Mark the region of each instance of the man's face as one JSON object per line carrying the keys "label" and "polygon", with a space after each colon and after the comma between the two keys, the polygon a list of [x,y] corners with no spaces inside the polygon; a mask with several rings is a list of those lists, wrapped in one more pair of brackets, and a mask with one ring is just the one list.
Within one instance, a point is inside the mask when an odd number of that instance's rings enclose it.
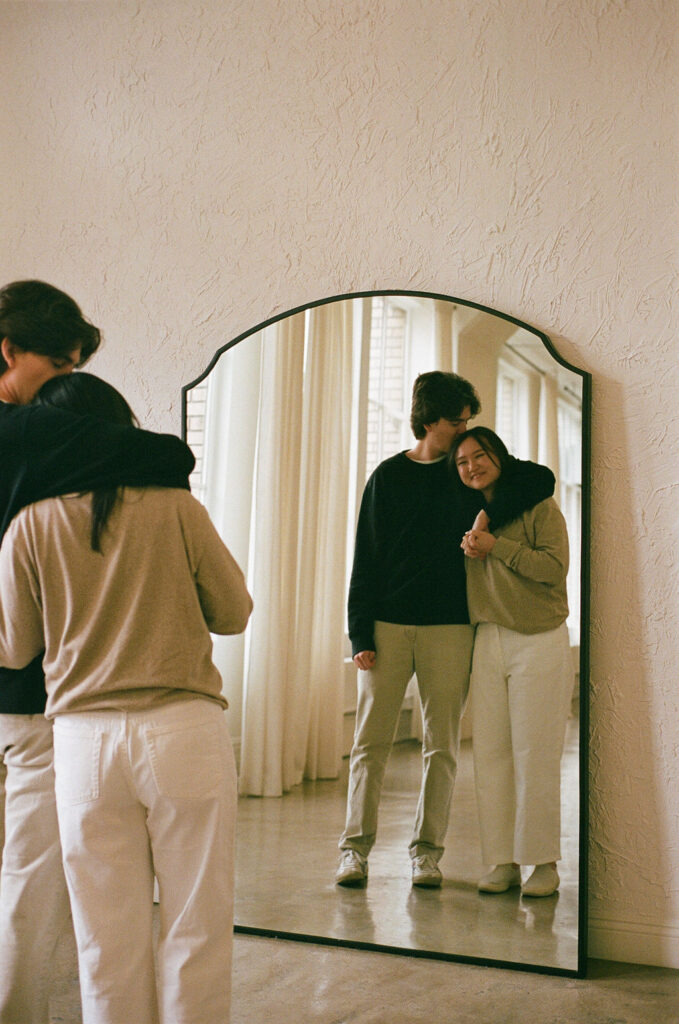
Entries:
{"label": "man's face", "polygon": [[430,445],[438,456],[448,454],[455,438],[466,431],[471,415],[470,407],[465,407],[455,421],[442,418],[432,424],[425,425]]}
{"label": "man's face", "polygon": [[16,404],[29,404],[45,382],[54,377],[70,373],[78,362],[81,354],[80,345],[75,348],[65,356],[50,356],[20,349],[12,345],[11,353],[5,357],[9,367],[2,376],[10,391],[8,397]]}

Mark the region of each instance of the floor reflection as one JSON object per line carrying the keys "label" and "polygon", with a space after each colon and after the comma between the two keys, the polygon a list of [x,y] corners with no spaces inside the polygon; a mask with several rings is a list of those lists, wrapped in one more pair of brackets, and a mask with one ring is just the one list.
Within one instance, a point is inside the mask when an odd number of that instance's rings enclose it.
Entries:
{"label": "floor reflection", "polygon": [[563,799],[561,889],[553,898],[523,899],[518,888],[501,895],[479,895],[475,884],[485,868],[480,861],[470,741],[463,742],[446,849],[441,865],[445,882],[440,890],[412,889],[408,848],[420,777],[420,752],[416,742],[397,744],[390,759],[380,806],[379,838],[370,858],[369,881],[365,889],[349,889],[335,886],[333,878],[338,857],[337,840],[343,828],[347,782],[346,767],[340,780],[303,784],[281,799],[242,798],[239,803],[236,903],[235,920],[238,925],[356,942],[576,970],[577,964],[578,878],[578,756],[576,719],[570,722],[562,775]]}

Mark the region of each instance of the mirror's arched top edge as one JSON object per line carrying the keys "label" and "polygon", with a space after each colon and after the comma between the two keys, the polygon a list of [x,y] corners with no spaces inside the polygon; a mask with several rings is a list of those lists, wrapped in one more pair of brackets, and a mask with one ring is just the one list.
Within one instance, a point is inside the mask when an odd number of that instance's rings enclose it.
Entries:
{"label": "mirror's arched top edge", "polygon": [[340,301],[361,299],[376,296],[408,296],[442,301],[465,306],[502,319],[536,335],[542,341],[552,358],[565,368],[581,376],[585,384],[591,380],[591,374],[567,361],[558,351],[551,339],[547,334],[533,325],[510,314],[474,301],[446,294],[421,290],[388,288],[390,289],[373,289],[330,296],[308,302],[274,315],[238,335],[221,346],[214,353],[205,369],[193,380],[182,387],[183,395],[204,380],[224,353],[249,337],[282,320],[308,310]]}

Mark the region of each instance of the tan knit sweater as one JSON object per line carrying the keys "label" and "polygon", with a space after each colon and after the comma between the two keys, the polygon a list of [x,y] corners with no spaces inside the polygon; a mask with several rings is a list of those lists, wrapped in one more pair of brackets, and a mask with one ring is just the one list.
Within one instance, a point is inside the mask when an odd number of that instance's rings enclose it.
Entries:
{"label": "tan knit sweater", "polygon": [[48,718],[64,712],[111,709],[138,710],[202,695],[227,706],[221,694],[221,678],[211,659],[211,632],[226,635],[244,630],[252,607],[242,572],[219,537],[204,508],[185,490],[156,488],[125,488],[102,536],[102,554],[90,548],[90,495],[47,499],[27,507],[13,520],[0,548],[0,663],[14,669],[24,666],[44,649]]}
{"label": "tan knit sweater", "polygon": [[481,622],[493,622],[523,634],[535,634],[557,628],[568,616],[566,581],[569,553],[565,520],[553,498],[547,498],[495,533],[496,543],[485,560],[466,558],[467,592],[470,620],[474,624]]}

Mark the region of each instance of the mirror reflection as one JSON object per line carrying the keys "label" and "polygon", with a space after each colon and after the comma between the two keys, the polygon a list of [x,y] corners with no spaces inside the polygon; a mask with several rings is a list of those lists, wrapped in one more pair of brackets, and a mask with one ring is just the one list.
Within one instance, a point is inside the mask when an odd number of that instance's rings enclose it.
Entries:
{"label": "mirror reflection", "polygon": [[[411,293],[387,293],[335,299],[278,319],[221,349],[202,378],[185,389],[186,435],[198,458],[192,486],[247,575],[256,606],[245,638],[213,638],[240,767],[239,850],[235,920],[239,928],[427,954],[514,963],[570,972],[578,968],[579,842],[579,680],[583,374],[555,359],[540,334],[507,317],[456,300]],[[461,721],[456,776],[445,839],[434,852],[443,884],[414,885],[409,854],[423,771],[423,717],[416,677],[404,681],[405,697],[395,714],[394,739],[379,800],[377,836],[370,853],[368,885],[337,885],[338,839],[345,832],[350,753],[356,724],[358,668],[353,660],[346,609],[359,509],[366,482],[380,462],[417,446],[410,423],[412,381],[433,369],[456,373],[473,384],[482,408],[469,422],[496,430],[514,457],[548,466],[555,476],[554,496],[567,526],[570,544],[567,633],[574,673],[561,774],[561,842],[558,891],[544,899],[527,899],[516,885],[494,895],[478,893],[478,882],[489,868],[482,860],[473,765],[473,692]],[[472,512],[455,544],[475,521]]]}

